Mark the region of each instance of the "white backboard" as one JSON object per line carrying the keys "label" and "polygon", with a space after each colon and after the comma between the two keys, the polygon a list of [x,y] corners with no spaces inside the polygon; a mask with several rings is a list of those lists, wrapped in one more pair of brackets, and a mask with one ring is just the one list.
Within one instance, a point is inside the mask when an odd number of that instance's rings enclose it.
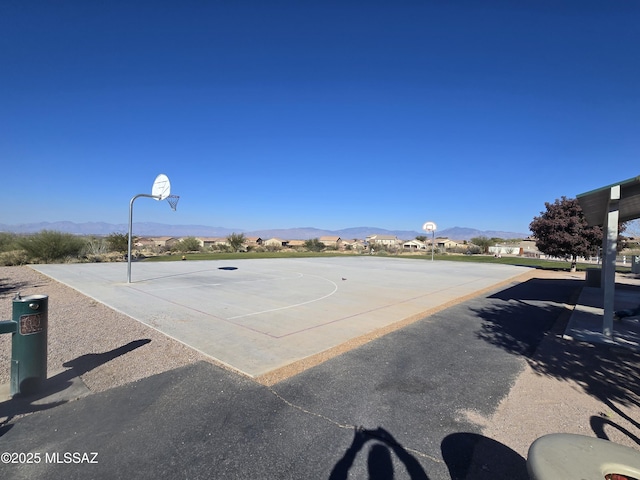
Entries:
{"label": "white backboard", "polygon": [[423,225],[422,229],[426,231],[427,232],[432,232],[436,231],[437,227],[435,223],[433,222],[427,222]]}
{"label": "white backboard", "polygon": [[159,174],[156,178],[153,184],[152,189],[152,194],[156,200],[160,201],[166,199],[170,194],[170,182],[168,177],[163,174]]}

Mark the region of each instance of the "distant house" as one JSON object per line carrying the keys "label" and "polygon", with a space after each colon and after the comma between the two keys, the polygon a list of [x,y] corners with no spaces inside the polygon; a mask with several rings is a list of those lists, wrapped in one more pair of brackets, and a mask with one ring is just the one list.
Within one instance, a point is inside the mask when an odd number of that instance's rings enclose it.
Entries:
{"label": "distant house", "polygon": [[288,240],[284,240],[277,238],[276,237],[263,241],[263,246],[274,246],[285,247],[287,246],[289,242]]}
{"label": "distant house", "polygon": [[344,240],[343,238],[342,243],[342,248],[347,249],[359,251],[365,250],[366,248],[366,244],[364,240],[358,239]]}
{"label": "distant house", "polygon": [[179,238],[173,237],[164,236],[162,237],[155,237],[151,239],[153,242],[154,246],[158,247],[162,247],[169,248],[179,242],[180,240]]}
{"label": "distant house", "polygon": [[512,245],[505,245],[497,244],[499,245],[489,246],[487,252],[495,255],[518,255],[519,251],[518,246]]}
{"label": "distant house", "polygon": [[538,249],[534,238],[529,237],[517,243],[509,243],[499,244],[489,247],[489,252],[496,255],[500,255],[504,254],[509,255],[514,255],[536,257],[540,257],[541,253]]}
{"label": "distant house", "polygon": [[326,246],[324,247],[335,249],[341,249],[342,245],[342,239],[338,236],[321,236],[318,240]]}
{"label": "distant house", "polygon": [[446,249],[462,248],[467,246],[462,242],[452,240],[446,237],[436,237],[435,240],[435,244],[437,248],[443,249],[448,250]]}
{"label": "distant house", "polygon": [[389,235],[374,234],[367,237],[366,240],[370,245],[375,245],[375,244],[387,246],[396,246],[402,243],[397,236]]}
{"label": "distant house", "polygon": [[245,237],[245,245],[249,248],[260,246],[264,243],[263,242],[262,238],[253,236],[254,237]]}
{"label": "distant house", "polygon": [[156,243],[154,239],[152,238],[140,238],[136,239],[133,245],[136,247],[141,248],[146,248],[155,247]]}
{"label": "distant house", "polygon": [[201,247],[208,248],[215,247],[221,245],[230,245],[226,237],[198,237],[197,239],[201,246]]}
{"label": "distant house", "polygon": [[291,240],[287,242],[287,247],[292,248],[301,248],[305,247],[305,240]]}
{"label": "distant house", "polygon": [[427,245],[423,242],[419,240],[415,239],[414,240],[410,240],[403,243],[402,246],[404,250],[408,250],[410,251],[415,250],[415,251],[427,249]]}

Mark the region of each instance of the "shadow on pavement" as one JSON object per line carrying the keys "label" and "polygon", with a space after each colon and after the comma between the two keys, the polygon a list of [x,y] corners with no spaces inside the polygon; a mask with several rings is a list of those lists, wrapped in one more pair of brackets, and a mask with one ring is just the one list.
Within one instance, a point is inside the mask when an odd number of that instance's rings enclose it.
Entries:
{"label": "shadow on pavement", "polygon": [[481,328],[476,336],[511,353],[528,357],[532,357],[542,340],[561,314],[568,311],[564,305],[571,302],[577,295],[584,282],[577,280],[555,279],[542,279],[534,278],[501,291],[488,297],[495,300],[490,306],[475,311],[482,323]]}
{"label": "shadow on pavement", "polygon": [[358,455],[368,441],[374,441],[369,450],[367,461],[368,480],[383,479],[390,480],[394,478],[392,458],[392,452],[402,462],[411,480],[425,480],[429,478],[418,460],[401,445],[395,439],[389,432],[381,427],[374,430],[359,428],[355,429],[352,443],[334,467],[328,480],[340,480],[349,478],[349,471]]}
{"label": "shadow on pavement", "polygon": [[452,480],[528,479],[526,460],[513,450],[501,443],[484,436],[473,433],[454,433],[444,438],[441,444],[441,450],[443,458],[448,468]]}
{"label": "shadow on pavement", "polygon": [[[64,367],[71,367],[66,370],[47,379],[40,392],[26,396],[16,395],[12,398],[0,403],[0,417],[6,417],[5,421],[0,424],[0,437],[9,430],[10,425],[6,425],[16,416],[49,409],[68,402],[74,394],[64,396],[65,390],[71,390],[81,375],[114,359],[151,342],[151,339],[139,339],[112,350],[97,354],[89,354],[83,355],[63,364]],[[87,391],[84,385],[82,390]]]}

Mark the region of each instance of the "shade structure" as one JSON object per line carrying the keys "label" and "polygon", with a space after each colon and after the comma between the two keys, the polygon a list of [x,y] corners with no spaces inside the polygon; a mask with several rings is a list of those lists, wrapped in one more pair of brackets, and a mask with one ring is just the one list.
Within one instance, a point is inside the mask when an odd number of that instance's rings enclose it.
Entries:
{"label": "shade structure", "polygon": [[618,202],[619,221],[624,222],[640,218],[640,175],[639,176],[626,180],[578,195],[577,199],[584,213],[587,220],[590,225],[604,225],[606,217],[612,187],[619,187],[620,195]]}
{"label": "shade structure", "polygon": [[577,195],[577,200],[580,205],[589,225],[603,227],[603,257],[601,281],[604,308],[603,319],[603,336],[613,337],[614,296],[615,292],[615,265],[617,250],[618,224],[624,222],[640,218],[640,175],[632,178]]}

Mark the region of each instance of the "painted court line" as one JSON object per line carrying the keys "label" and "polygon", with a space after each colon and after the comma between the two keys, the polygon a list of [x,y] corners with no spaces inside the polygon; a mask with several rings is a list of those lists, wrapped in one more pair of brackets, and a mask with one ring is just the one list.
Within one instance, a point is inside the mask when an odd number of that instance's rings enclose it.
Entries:
{"label": "painted court line", "polygon": [[[282,307],[266,310],[230,317],[227,319],[232,320],[240,318],[274,312],[306,305],[323,300],[335,294],[338,290],[338,285],[334,282],[323,277],[316,276],[316,278],[320,278],[330,283],[334,286],[334,290],[328,294],[321,297],[304,302],[297,303]],[[299,277],[304,277],[301,273]]]}

